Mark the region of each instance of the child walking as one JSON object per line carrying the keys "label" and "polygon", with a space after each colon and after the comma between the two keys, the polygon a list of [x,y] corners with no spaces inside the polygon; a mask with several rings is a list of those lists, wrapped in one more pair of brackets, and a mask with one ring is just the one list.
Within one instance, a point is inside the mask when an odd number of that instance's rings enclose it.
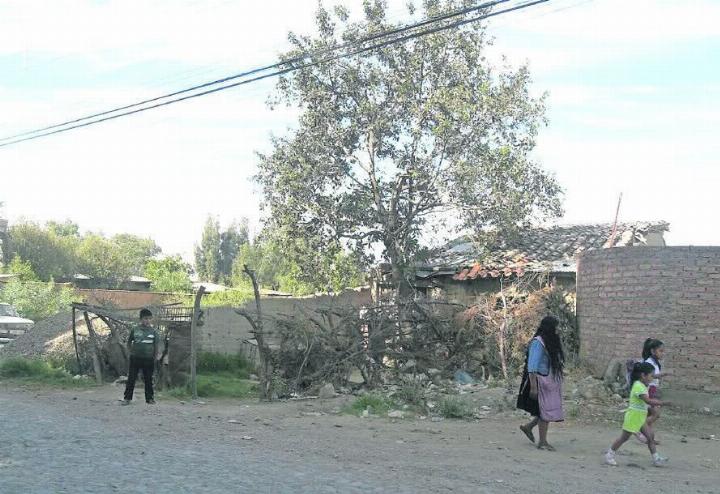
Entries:
{"label": "child walking", "polygon": [[648,415],[648,406],[668,405],[670,402],[663,402],[654,398],[650,398],[647,386],[652,382],[654,373],[654,368],[651,363],[643,362],[634,364],[631,378],[632,384],[629,400],[629,406],[625,414],[622,432],[620,436],[611,446],[605,455],[605,461],[608,465],[617,466],[617,462],[615,458],[617,450],[634,434],[641,432],[648,438],[647,445],[652,456],[653,465],[662,466],[667,462],[667,458],[660,456],[656,449],[652,427],[646,423]]}
{"label": "child walking", "polygon": [[[648,391],[649,397],[654,399],[659,397],[660,378],[669,375],[669,372],[663,372],[661,361],[663,357],[664,349],[664,343],[658,339],[648,338],[645,342],[642,355],[644,362],[651,364],[653,367],[653,379],[648,386]],[[656,406],[651,406],[648,412],[647,424],[652,427],[655,422],[660,418],[660,409]]]}

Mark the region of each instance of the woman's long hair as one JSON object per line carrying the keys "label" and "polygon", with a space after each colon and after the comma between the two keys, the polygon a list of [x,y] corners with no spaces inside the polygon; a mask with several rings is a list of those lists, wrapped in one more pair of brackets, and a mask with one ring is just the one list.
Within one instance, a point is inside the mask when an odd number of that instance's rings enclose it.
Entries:
{"label": "woman's long hair", "polygon": [[563,375],[564,362],[565,358],[560,338],[557,331],[559,320],[553,316],[545,316],[542,320],[536,332],[535,336],[540,336],[544,343],[545,348],[549,355],[551,368],[554,374],[559,377]]}

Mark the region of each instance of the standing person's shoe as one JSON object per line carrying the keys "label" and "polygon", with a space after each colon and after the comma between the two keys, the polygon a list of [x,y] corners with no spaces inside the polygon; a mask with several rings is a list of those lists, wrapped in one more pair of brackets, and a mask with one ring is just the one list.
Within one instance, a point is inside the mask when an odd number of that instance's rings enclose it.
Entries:
{"label": "standing person's shoe", "polygon": [[121,403],[122,406],[126,406],[131,404],[131,400],[122,400]]}
{"label": "standing person's shoe", "polygon": [[152,405],[156,404],[155,400],[153,399],[151,399],[146,401],[147,404]]}
{"label": "standing person's shoe", "polygon": [[607,465],[614,466],[618,466],[617,462],[615,458],[615,452],[614,452],[610,449],[606,452],[605,457],[605,462]]}

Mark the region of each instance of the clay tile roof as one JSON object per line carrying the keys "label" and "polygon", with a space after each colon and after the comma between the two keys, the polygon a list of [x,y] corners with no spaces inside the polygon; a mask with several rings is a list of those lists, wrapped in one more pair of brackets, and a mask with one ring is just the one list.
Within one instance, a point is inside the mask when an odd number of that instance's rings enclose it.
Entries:
{"label": "clay tile roof", "polygon": [[442,273],[450,269],[457,273],[452,277],[457,280],[473,279],[490,276],[495,277],[514,274],[521,276],[528,271],[576,272],[576,257],[584,251],[603,248],[646,245],[648,233],[663,233],[669,229],[668,222],[658,221],[618,224],[614,237],[612,236],[613,224],[579,225],[563,225],[544,228],[527,229],[513,238],[506,239],[500,242],[497,249],[482,257],[472,239],[465,237],[452,242],[442,250],[425,266],[432,266],[435,272]]}

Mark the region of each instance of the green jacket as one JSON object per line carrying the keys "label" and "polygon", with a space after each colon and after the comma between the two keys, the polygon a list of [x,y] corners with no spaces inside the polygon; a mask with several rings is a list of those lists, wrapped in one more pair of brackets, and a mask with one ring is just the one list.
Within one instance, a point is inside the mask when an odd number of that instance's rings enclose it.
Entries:
{"label": "green jacket", "polygon": [[154,328],[139,325],[131,330],[129,338],[130,352],[131,357],[147,359],[154,359],[156,355],[156,349],[159,342],[158,339],[159,338],[158,334]]}

